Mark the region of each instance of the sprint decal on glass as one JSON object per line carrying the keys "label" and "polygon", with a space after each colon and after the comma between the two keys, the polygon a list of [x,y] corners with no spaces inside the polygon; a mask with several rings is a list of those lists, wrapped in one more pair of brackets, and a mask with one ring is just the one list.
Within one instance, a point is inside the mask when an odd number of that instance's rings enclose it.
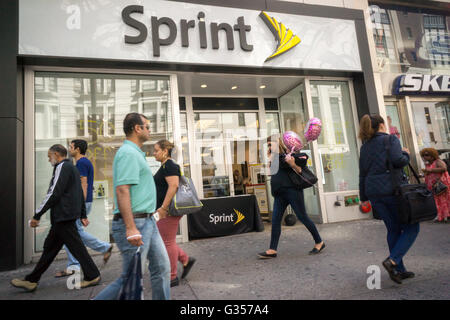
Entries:
{"label": "sprint decal on glass", "polygon": [[300,38],[296,35],[293,34],[292,30],[286,28],[284,24],[278,21],[274,18],[266,14],[263,10],[260,14],[260,16],[267,26],[270,29],[278,43],[276,49],[272,55],[265,59],[265,63],[266,62],[288,51],[297,45],[301,42]]}
{"label": "sprint decal on glass", "polygon": [[237,219],[235,223],[233,224],[235,225],[242,221],[245,217],[242,213],[235,209],[233,209],[237,215]]}

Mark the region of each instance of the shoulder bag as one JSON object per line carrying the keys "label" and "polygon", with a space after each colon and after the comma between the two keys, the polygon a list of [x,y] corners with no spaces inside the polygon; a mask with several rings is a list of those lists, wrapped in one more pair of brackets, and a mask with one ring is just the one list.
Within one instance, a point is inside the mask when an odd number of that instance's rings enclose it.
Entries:
{"label": "shoulder bag", "polygon": [[203,208],[203,204],[199,199],[195,188],[192,180],[182,174],[181,169],[180,170],[179,185],[176,193],[171,202],[169,206],[169,216],[182,216],[186,214],[190,214],[198,212]]}
{"label": "shoulder bag", "polygon": [[394,173],[395,170],[390,159],[390,141],[388,135],[385,140],[385,144],[387,152],[387,159],[388,167],[392,180],[394,194],[398,197],[399,203],[399,210],[398,215],[400,224],[411,224],[431,220],[435,218],[437,214],[437,210],[433,194],[427,187],[427,185],[420,182],[418,175],[410,164],[408,165],[418,183],[416,184],[400,183],[399,185],[395,178]]}
{"label": "shoulder bag", "polygon": [[295,171],[294,169],[290,168],[288,172],[289,178],[290,178],[292,183],[299,189],[305,189],[311,187],[316,183],[317,183],[318,179],[308,168],[306,165],[302,170],[300,174]]}
{"label": "shoulder bag", "polygon": [[444,184],[441,180],[440,178],[433,186],[432,189],[432,193],[437,196],[438,196],[446,192],[448,188],[448,186]]}

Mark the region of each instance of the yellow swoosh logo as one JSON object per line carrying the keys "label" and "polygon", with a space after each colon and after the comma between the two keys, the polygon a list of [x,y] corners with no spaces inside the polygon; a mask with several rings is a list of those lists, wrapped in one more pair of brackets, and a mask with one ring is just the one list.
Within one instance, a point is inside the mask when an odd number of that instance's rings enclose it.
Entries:
{"label": "yellow swoosh logo", "polygon": [[265,62],[266,62],[288,51],[300,43],[301,41],[299,37],[293,34],[293,32],[289,29],[287,29],[283,23],[277,21],[275,18],[271,17],[266,13],[263,10],[260,14],[260,16],[271,31],[277,41],[277,47],[273,54],[266,58]]}
{"label": "yellow swoosh logo", "polygon": [[242,213],[235,209],[234,210],[237,215],[237,221],[233,224],[235,225],[243,220],[245,217]]}

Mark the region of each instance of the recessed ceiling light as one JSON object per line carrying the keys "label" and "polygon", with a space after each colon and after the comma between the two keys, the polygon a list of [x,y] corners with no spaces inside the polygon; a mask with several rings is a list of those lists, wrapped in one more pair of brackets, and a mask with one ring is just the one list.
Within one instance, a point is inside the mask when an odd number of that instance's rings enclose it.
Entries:
{"label": "recessed ceiling light", "polygon": [[206,84],[202,84],[201,86],[202,88],[206,88],[208,86]]}
{"label": "recessed ceiling light", "polygon": [[237,89],[237,86],[232,86],[231,89],[233,90]]}
{"label": "recessed ceiling light", "polygon": [[266,88],[266,85],[261,85],[260,88],[262,89]]}

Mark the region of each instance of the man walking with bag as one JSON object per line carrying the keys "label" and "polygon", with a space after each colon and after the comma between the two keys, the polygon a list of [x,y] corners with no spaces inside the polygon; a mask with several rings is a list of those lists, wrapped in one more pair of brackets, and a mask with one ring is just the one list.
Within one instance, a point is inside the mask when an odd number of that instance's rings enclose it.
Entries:
{"label": "man walking with bag", "polygon": [[88,252],[81,239],[76,226],[76,220],[81,218],[81,222],[86,227],[89,223],[86,214],[85,203],[82,190],[80,177],[77,169],[66,157],[68,152],[64,146],[57,144],[51,147],[48,152],[49,162],[54,166],[53,175],[47,195],[36,212],[33,218],[30,222],[30,227],[38,227],[41,216],[49,209],[51,209],[51,228],[44,242],[44,250],[39,261],[33,271],[23,279],[12,279],[11,284],[16,287],[22,288],[30,292],[35,290],[42,275],[48,268],[65,244],[79,262],[84,274],[84,279],[79,286],[83,288],[96,285],[100,282],[100,273]]}
{"label": "man walking with bag", "polygon": [[127,139],[116,153],[113,164],[114,198],[114,216],[112,224],[112,234],[123,258],[123,270],[120,278],[101,291],[94,300],[116,300],[126,277],[129,266],[137,250],[141,245],[142,265],[148,258],[153,300],[170,300],[170,264],[168,255],[163,241],[158,230],[153,214],[156,209],[156,189],[151,170],[145,158],[145,154],[141,149],[144,143],[150,139],[150,128],[148,119],[143,115],[136,113],[130,113],[124,118],[123,127]]}

